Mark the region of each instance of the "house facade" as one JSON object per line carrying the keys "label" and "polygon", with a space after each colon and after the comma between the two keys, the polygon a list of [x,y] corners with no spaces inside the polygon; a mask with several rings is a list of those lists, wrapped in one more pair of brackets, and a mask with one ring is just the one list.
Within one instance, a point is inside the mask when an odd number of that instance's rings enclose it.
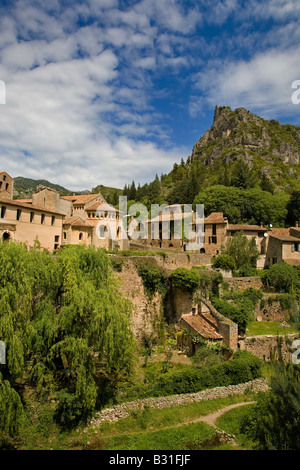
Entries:
{"label": "house facade", "polygon": [[123,249],[129,249],[129,242],[123,224],[123,214],[108,204],[100,193],[83,195],[61,196],[56,190],[46,187],[39,188],[33,193],[32,198],[24,199],[13,199],[13,179],[5,172],[0,172],[0,236],[2,241],[14,240],[26,243],[29,248],[37,243],[50,252],[56,251],[65,244],[91,245],[108,249],[118,248]]}

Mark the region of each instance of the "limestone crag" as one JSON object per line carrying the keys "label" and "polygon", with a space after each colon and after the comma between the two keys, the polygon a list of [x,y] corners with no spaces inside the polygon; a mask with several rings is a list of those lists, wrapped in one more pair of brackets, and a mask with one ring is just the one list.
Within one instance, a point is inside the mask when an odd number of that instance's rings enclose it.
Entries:
{"label": "limestone crag", "polygon": [[287,164],[296,165],[300,164],[300,128],[296,126],[286,125],[282,125],[277,121],[272,120],[268,121],[261,118],[243,108],[238,108],[233,112],[230,107],[220,107],[216,106],[213,125],[194,145],[192,154],[188,159],[188,163],[200,157],[201,161],[204,166],[212,166],[221,157],[224,163],[231,163],[241,158],[251,166],[255,154],[261,157],[267,162],[272,164],[277,159]]}

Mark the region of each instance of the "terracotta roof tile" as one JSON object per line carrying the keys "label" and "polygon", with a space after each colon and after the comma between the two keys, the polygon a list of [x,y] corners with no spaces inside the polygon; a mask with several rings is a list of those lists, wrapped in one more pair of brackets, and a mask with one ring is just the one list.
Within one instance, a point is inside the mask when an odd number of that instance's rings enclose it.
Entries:
{"label": "terracotta roof tile", "polygon": [[96,202],[90,206],[87,207],[86,210],[97,210],[102,211],[100,210],[114,212],[119,212],[119,210],[118,210],[111,205],[107,203],[103,203],[99,201]]}
{"label": "terracotta roof tile", "polygon": [[267,228],[259,225],[255,225],[239,224],[231,224],[228,226],[228,230],[231,231],[237,230],[246,231],[255,231],[266,232],[267,230]]}
{"label": "terracotta roof tile", "polygon": [[76,217],[66,217],[63,222],[63,225],[80,226],[84,226],[88,227],[93,228],[93,225],[88,222],[84,221],[81,217],[77,216],[79,217],[74,216]]}
{"label": "terracotta roof tile", "polygon": [[272,228],[272,230],[268,232],[269,236],[271,236],[282,241],[288,241],[293,242],[293,241],[297,242],[298,241],[299,242],[300,235],[299,233],[299,238],[296,237],[291,235],[290,233],[290,229],[288,228]]}
{"label": "terracotta roof tile", "polygon": [[77,195],[61,196],[62,199],[68,200],[73,202],[73,204],[84,204],[94,199],[100,195],[98,194],[85,194],[83,195]]}
{"label": "terracotta roof tile", "polygon": [[284,259],[284,261],[288,264],[292,265],[293,266],[300,266],[300,259]]}
{"label": "terracotta roof tile", "polygon": [[224,218],[224,216],[222,212],[214,212],[212,213],[204,219],[204,223],[208,224],[211,223],[225,223],[227,222],[227,218]]}
{"label": "terracotta roof tile", "polygon": [[200,334],[203,338],[208,339],[222,339],[222,336],[209,324],[202,316],[198,315],[186,314],[188,315],[182,315],[182,320],[184,321],[195,330],[196,333]]}

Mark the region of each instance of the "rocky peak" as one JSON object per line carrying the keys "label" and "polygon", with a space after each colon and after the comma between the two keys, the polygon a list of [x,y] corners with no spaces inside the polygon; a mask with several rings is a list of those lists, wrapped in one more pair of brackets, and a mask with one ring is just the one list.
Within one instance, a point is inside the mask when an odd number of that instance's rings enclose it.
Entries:
{"label": "rocky peak", "polygon": [[195,143],[191,157],[189,157],[188,163],[200,158],[204,166],[213,166],[217,159],[223,158],[224,163],[229,163],[238,159],[242,159],[252,166],[253,156],[257,154],[265,159],[268,164],[277,159],[287,164],[300,164],[300,128],[296,126],[285,125],[281,125],[279,121],[272,120],[270,121],[265,120],[243,108],[238,108],[233,111],[230,107],[224,106],[220,107],[216,106],[214,113],[214,119],[212,127]]}

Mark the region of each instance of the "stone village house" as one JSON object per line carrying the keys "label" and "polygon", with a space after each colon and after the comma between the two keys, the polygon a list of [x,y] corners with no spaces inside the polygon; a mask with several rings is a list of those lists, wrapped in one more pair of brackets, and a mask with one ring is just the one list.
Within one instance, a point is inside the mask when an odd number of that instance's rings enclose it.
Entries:
{"label": "stone village house", "polygon": [[31,199],[13,199],[13,179],[5,172],[0,172],[0,235],[2,241],[14,240],[25,243],[31,248],[37,242],[51,253],[65,244],[91,245],[108,249],[112,249],[117,246],[121,249],[128,249],[129,243],[123,225],[123,214],[108,204],[100,193],[84,195],[62,196],[54,189],[43,187],[34,192]]}

